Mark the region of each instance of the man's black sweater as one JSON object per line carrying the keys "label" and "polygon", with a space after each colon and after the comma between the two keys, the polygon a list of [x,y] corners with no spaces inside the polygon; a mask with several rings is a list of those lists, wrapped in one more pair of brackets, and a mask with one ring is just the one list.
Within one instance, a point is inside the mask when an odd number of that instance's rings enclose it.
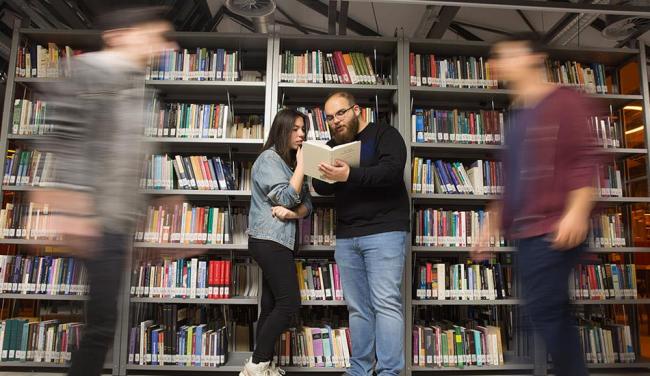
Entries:
{"label": "man's black sweater", "polygon": [[[407,155],[404,140],[396,129],[387,124],[370,123],[356,136],[355,140],[361,141],[361,151],[360,166],[356,168],[351,167],[347,182],[339,182],[331,184],[316,179],[312,180],[315,191],[322,195],[335,194],[337,223],[336,234],[337,238],[346,238],[363,236],[392,231],[409,231],[409,202],[404,180],[404,169]],[[337,146],[333,139],[326,143],[330,146]]]}

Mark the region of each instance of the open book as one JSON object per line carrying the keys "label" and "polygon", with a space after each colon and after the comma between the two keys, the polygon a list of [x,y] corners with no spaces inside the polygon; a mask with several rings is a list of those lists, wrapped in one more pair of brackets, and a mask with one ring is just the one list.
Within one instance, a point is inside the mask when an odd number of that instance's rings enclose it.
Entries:
{"label": "open book", "polygon": [[356,141],[336,146],[332,148],[324,143],[311,141],[307,141],[302,144],[304,163],[304,173],[307,175],[329,183],[334,183],[334,181],[322,178],[319,170],[318,165],[323,162],[333,165],[337,159],[344,161],[352,167],[358,167],[360,162],[361,143]]}

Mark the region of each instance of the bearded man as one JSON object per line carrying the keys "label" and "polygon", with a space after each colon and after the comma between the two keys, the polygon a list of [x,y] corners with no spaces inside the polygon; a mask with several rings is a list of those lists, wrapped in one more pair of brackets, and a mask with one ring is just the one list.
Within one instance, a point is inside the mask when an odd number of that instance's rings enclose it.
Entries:
{"label": "bearded man", "polygon": [[360,167],[351,167],[343,161],[337,160],[335,164],[321,163],[319,167],[322,177],[336,182],[331,184],[316,179],[312,181],[316,192],[323,195],[335,195],[337,218],[337,234],[335,258],[338,265],[348,311],[352,345],[351,367],[346,373],[355,376],[370,376],[374,370],[379,376],[398,375],[404,367],[404,319],[402,299],[400,292],[405,259],[405,249],[410,220],[408,197],[404,180],[404,171],[407,155],[405,143],[398,130],[388,124],[368,122],[361,117],[361,110],[352,94],[345,92],[335,92],[325,100],[325,114],[333,139],[328,142],[329,147],[356,141],[361,141]]}

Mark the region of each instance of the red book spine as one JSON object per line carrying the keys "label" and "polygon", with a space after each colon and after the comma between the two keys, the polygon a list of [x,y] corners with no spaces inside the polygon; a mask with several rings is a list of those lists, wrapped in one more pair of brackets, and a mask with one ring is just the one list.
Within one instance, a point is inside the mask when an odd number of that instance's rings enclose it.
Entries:
{"label": "red book spine", "polygon": [[344,60],[341,51],[335,51],[333,55],[334,57],[335,64],[337,65],[337,69],[339,72],[339,76],[341,76],[342,80],[341,80],[343,84],[350,84],[352,83]]}
{"label": "red book spine", "polygon": [[225,272],[224,279],[225,291],[225,295],[226,299],[231,297],[230,292],[230,288],[231,282],[230,277],[231,279],[231,260],[226,260],[227,261],[224,261]]}

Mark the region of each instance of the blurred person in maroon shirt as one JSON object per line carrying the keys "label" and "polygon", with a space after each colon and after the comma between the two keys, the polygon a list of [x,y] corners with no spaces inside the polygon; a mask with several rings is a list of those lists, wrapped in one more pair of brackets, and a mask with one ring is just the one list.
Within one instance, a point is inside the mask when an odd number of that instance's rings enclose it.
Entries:
{"label": "blurred person in maroon shirt", "polygon": [[503,157],[505,186],[503,199],[491,205],[491,228],[481,232],[486,235],[474,249],[474,259],[485,259],[485,249],[490,235],[502,229],[509,239],[517,242],[517,258],[525,310],[532,322],[534,329],[543,338],[552,357],[556,376],[580,376],[587,375],[575,321],[571,313],[568,285],[570,272],[584,251],[593,201],[597,159],[595,141],[589,129],[587,121],[591,109],[587,101],[576,91],[545,82],[545,60],[547,56],[541,43],[535,36],[521,35],[493,45],[490,63],[498,78],[504,81],[513,91],[513,109],[505,139],[507,144]]}

